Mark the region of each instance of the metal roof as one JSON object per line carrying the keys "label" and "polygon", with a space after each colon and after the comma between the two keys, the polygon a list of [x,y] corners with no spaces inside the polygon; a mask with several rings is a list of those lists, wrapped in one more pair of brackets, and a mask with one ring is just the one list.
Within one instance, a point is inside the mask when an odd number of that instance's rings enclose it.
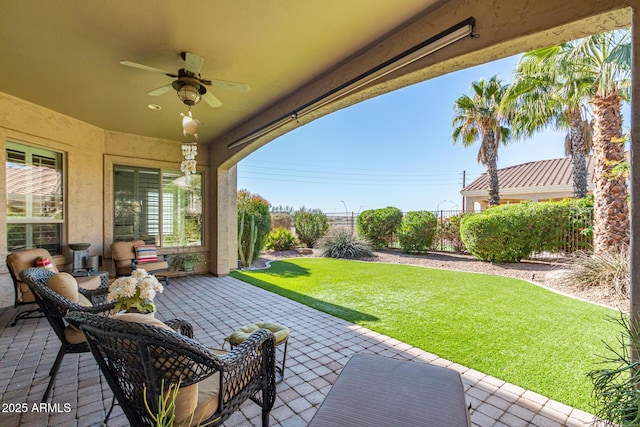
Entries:
{"label": "metal roof", "polygon": [[[508,167],[498,170],[498,176],[500,190],[561,186],[573,185],[573,164],[571,158],[559,158],[536,161]],[[488,174],[484,173],[478,178],[463,189],[461,192],[489,190],[489,183]],[[588,173],[587,182],[592,183],[595,162],[592,157],[587,157],[587,169]]]}

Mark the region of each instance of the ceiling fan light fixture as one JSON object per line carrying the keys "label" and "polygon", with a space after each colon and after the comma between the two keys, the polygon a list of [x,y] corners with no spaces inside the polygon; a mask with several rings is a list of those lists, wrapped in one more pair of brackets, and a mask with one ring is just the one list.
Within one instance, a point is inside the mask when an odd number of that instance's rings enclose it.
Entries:
{"label": "ceiling fan light fixture", "polygon": [[185,105],[192,106],[200,102],[201,98],[201,94],[199,88],[193,85],[189,84],[184,84],[177,90],[177,94],[180,99]]}

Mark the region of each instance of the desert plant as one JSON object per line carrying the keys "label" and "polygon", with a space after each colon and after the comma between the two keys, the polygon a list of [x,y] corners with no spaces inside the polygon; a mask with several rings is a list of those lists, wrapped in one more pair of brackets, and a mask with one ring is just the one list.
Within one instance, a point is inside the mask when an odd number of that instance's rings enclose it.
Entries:
{"label": "desert plant", "polygon": [[322,238],[320,239],[319,244],[321,251],[321,255],[325,257],[338,258],[350,258],[348,259],[367,257],[373,255],[370,244],[365,239],[345,228],[339,227],[333,229]]}
{"label": "desert plant", "polygon": [[593,423],[600,426],[637,427],[640,423],[640,363],[630,355],[640,353],[640,337],[637,331],[632,330],[629,317],[622,313],[620,318],[613,319],[623,328],[617,344],[612,345],[605,343],[609,356],[601,356],[601,362],[606,366],[587,373],[593,384],[593,395],[595,402],[595,415],[599,418]]}
{"label": "desert plant", "polygon": [[327,216],[320,209],[308,209],[301,207],[293,216],[296,234],[298,238],[298,240],[310,248],[323,236],[326,234],[329,228],[329,222]]}
{"label": "desert plant", "polygon": [[270,224],[269,203],[263,198],[258,195],[254,195],[246,190],[238,190],[238,248],[239,258],[242,266],[247,267],[253,263],[264,246],[268,235],[270,231]]}
{"label": "desert plant", "polygon": [[432,246],[434,236],[436,231],[437,221],[435,214],[428,211],[414,211],[404,214],[398,234],[398,239],[403,252],[407,253],[412,252],[423,252]]}
{"label": "desert plant", "polygon": [[277,228],[271,232],[267,238],[266,249],[271,249],[277,251],[285,251],[290,250],[296,245],[297,241],[294,235],[288,229],[282,228]]}
{"label": "desert plant", "polygon": [[357,218],[357,230],[359,234],[367,238],[375,249],[380,249],[390,244],[397,232],[401,224],[403,214],[400,209],[393,207],[381,208],[383,209],[367,210],[363,211]]}
{"label": "desert plant", "polygon": [[609,293],[622,298],[629,298],[630,274],[630,260],[628,251],[621,252],[608,252],[592,255],[584,253],[579,253],[572,259],[569,267],[566,272],[562,275],[561,280],[564,284],[575,287],[585,288],[592,287],[600,287],[606,289]]}
{"label": "desert plant", "polygon": [[152,410],[149,404],[149,400],[146,386],[143,390],[143,394],[145,406],[148,413],[155,422],[155,427],[182,427],[195,425],[198,427],[206,427],[212,425],[214,421],[202,423],[193,424],[194,413],[192,413],[183,420],[176,420],[175,412],[178,405],[178,395],[181,385],[181,380],[176,384],[171,383],[168,388],[164,388],[164,378],[161,382],[160,392],[157,403],[157,410]]}

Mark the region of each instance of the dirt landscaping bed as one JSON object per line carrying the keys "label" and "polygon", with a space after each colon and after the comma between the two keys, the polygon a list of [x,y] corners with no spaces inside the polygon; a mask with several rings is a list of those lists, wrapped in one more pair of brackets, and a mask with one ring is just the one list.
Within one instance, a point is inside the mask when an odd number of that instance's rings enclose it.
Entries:
{"label": "dirt landscaping bed", "polygon": [[[498,264],[480,261],[470,255],[434,252],[422,255],[416,255],[404,254],[398,251],[385,250],[375,252],[373,257],[364,259],[361,261],[413,265],[444,269],[491,274],[512,277],[530,281],[553,290],[582,299],[607,306],[627,312],[629,308],[629,301],[620,299],[607,293],[603,290],[594,288],[580,289],[566,286],[559,283],[556,278],[561,270],[567,265],[561,261],[552,262],[544,261],[525,261],[517,263]],[[309,254],[309,250],[294,250],[292,251],[268,252],[262,253],[260,258],[253,264],[252,268],[264,268],[268,261],[297,257],[319,256],[316,250]]]}

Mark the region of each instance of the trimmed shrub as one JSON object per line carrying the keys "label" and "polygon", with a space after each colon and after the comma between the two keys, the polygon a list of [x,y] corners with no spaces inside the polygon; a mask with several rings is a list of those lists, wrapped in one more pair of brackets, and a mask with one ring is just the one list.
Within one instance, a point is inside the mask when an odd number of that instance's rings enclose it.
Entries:
{"label": "trimmed shrub", "polygon": [[294,235],[288,229],[282,228],[277,228],[271,232],[267,238],[266,249],[271,249],[277,251],[287,251],[292,249],[296,245],[297,241]]}
{"label": "trimmed shrub", "polygon": [[381,208],[383,209],[367,210],[363,211],[357,218],[357,230],[359,234],[367,238],[375,249],[380,249],[389,246],[400,227],[403,215],[400,209],[393,207]]}
{"label": "trimmed shrub", "polygon": [[238,209],[238,249],[240,262],[243,267],[249,267],[255,260],[264,246],[268,235],[270,231],[270,224],[269,203],[261,196],[252,194],[246,190],[239,190],[237,195]]}
{"label": "trimmed shrub", "polygon": [[398,238],[402,251],[406,253],[413,252],[424,252],[432,246],[434,237],[436,232],[437,222],[436,216],[433,212],[425,211],[413,211],[405,214],[402,219],[400,229],[398,233]]}
{"label": "trimmed shrub", "polygon": [[345,228],[338,227],[333,229],[318,242],[321,250],[321,255],[325,257],[338,258],[347,258],[349,259],[367,257],[374,255],[368,242],[356,234],[351,233],[351,231]]}
{"label": "trimmed shrub", "polygon": [[329,222],[327,216],[320,209],[310,209],[308,210],[303,207],[296,211],[293,217],[296,234],[300,242],[311,248],[320,238],[326,234],[329,228]]}
{"label": "trimmed shrub", "polygon": [[584,201],[563,201],[561,202],[530,202],[518,204],[497,206],[464,218],[461,227],[461,237],[467,249],[475,256],[486,261],[501,262],[518,262],[536,252],[550,252],[555,253],[573,251],[578,240],[567,248],[567,236],[573,241],[572,234],[580,233],[581,227],[577,226],[576,221],[585,221],[581,215],[580,209],[589,209],[581,206]]}

